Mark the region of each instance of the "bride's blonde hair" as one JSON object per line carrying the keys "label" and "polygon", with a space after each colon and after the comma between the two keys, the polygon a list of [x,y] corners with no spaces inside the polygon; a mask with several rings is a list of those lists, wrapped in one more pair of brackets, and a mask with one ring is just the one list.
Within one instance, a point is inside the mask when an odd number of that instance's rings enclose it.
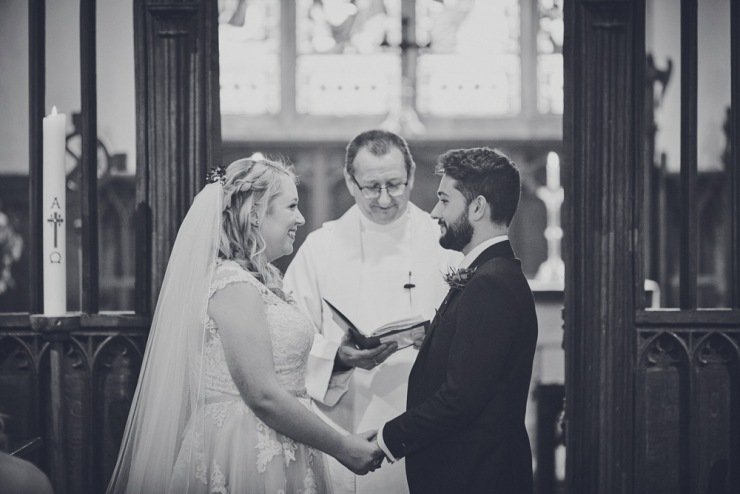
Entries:
{"label": "bride's blonde hair", "polygon": [[221,235],[219,249],[219,257],[235,261],[269,288],[277,293],[281,293],[282,277],[278,269],[268,262],[265,257],[265,242],[260,231],[260,226],[264,220],[272,200],[281,191],[280,176],[287,176],[296,183],[296,176],[292,166],[278,160],[244,158],[233,162],[226,168],[223,185],[223,208]]}

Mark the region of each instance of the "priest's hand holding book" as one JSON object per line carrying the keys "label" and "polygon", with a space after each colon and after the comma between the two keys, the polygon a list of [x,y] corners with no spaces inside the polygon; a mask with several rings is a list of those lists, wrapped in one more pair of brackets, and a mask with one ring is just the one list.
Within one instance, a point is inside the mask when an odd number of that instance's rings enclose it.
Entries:
{"label": "priest's hand holding book", "polygon": [[337,353],[335,363],[335,369],[341,371],[345,371],[355,367],[367,370],[372,369],[383,362],[398,349],[398,345],[394,342],[384,343],[374,348],[368,349],[364,349],[358,348],[350,335],[346,334],[342,340]]}
{"label": "priest's hand holding book", "polygon": [[324,299],[331,311],[333,320],[346,332],[338,350],[335,365],[338,370],[348,370],[353,367],[357,367],[368,370],[373,368],[383,362],[396,351],[409,346],[420,347],[430,322],[420,317],[414,317],[389,323],[369,332],[360,331],[341,311],[328,301]]}

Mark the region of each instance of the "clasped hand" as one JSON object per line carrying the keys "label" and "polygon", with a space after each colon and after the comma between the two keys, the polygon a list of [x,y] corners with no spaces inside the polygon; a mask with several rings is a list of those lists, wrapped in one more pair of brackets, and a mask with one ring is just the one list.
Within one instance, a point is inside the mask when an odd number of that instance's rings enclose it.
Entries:
{"label": "clasped hand", "polygon": [[367,431],[367,432],[345,436],[344,443],[345,444],[343,454],[338,458],[341,463],[357,475],[363,475],[380,467],[385,456],[375,440],[377,431]]}

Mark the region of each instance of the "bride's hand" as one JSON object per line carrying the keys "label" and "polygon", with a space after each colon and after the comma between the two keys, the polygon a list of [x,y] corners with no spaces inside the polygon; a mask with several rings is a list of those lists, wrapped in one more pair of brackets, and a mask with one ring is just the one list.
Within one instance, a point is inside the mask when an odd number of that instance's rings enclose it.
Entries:
{"label": "bride's hand", "polygon": [[344,436],[344,446],[337,458],[343,465],[358,475],[363,475],[378,468],[382,462],[384,454],[377,444],[375,440],[376,431],[369,431],[364,433]]}

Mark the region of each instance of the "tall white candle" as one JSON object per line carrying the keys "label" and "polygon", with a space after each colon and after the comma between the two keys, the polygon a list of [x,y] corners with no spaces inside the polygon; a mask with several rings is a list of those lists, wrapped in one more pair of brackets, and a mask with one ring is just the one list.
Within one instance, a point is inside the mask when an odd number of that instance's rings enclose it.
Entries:
{"label": "tall white candle", "polygon": [[66,281],[66,239],[65,230],[67,219],[66,212],[65,175],[65,149],[66,115],[57,113],[56,107],[52,107],[52,113],[43,119],[43,210],[42,214],[43,230],[43,242],[44,314],[50,316],[64,315],[67,310]]}
{"label": "tall white candle", "polygon": [[559,157],[557,153],[551,151],[548,153],[546,163],[546,183],[547,187],[551,189],[556,190],[560,188],[560,166]]}

